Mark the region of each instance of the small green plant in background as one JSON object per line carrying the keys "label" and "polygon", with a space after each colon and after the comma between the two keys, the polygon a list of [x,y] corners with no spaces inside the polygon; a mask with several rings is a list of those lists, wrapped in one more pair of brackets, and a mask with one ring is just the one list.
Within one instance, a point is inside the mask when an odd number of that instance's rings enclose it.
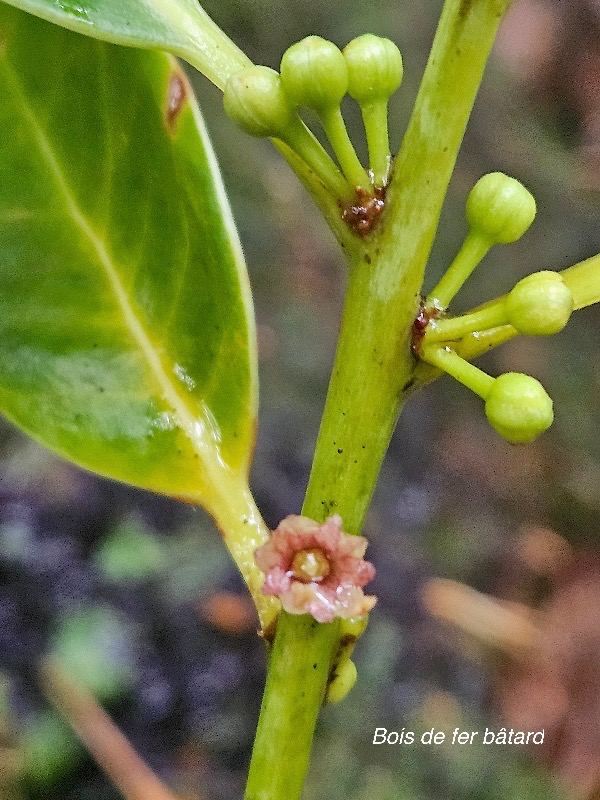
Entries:
{"label": "small green plant in background", "polygon": [[[366,540],[359,536],[390,437],[407,398],[445,371],[483,398],[488,421],[502,437],[517,444],[532,441],[553,423],[553,402],[534,376],[510,371],[494,378],[470,363],[473,358],[518,335],[545,336],[562,331],[574,310],[600,301],[599,255],[559,273],[546,268],[518,282],[509,294],[456,317],[447,310],[463,284],[491,247],[519,240],[535,219],[535,199],[517,180],[496,172],[479,179],[466,200],[467,236],[454,261],[428,297],[422,294],[424,275],[447,187],[492,44],[510,0],[446,0],[408,128],[396,158],[391,158],[386,105],[403,80],[402,56],[392,41],[365,33],[342,49],[314,35],[292,45],[283,55],[279,72],[250,62],[193,0],[56,3],[49,0],[22,0],[0,5],[2,123],[13,132],[0,150],[0,327],[0,407],[8,418],[57,453],[99,474],[204,506],[213,516],[253,598],[269,652],[269,671],[247,785],[246,799],[294,800],[302,790],[317,716],[324,701],[340,702],[357,678],[351,651],[376,600],[362,591],[375,572],[365,558]],[[348,283],[338,346],[302,515],[286,518],[271,535],[247,486],[257,415],[257,364],[253,308],[243,257],[211,145],[188,81],[172,54],[183,58],[224,91],[225,113],[248,134],[271,138],[313,198],[339,242],[348,264]],[[369,163],[362,164],[346,128],[340,105],[347,94],[358,103],[365,128]],[[68,643],[90,620],[77,620],[64,641]],[[105,569],[120,567],[114,553],[103,556]]]}

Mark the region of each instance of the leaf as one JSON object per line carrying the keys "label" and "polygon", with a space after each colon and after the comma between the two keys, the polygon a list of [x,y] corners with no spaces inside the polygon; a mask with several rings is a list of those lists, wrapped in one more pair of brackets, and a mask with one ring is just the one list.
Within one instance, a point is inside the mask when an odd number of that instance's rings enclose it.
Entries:
{"label": "leaf", "polygon": [[5,0],[8,4],[66,28],[94,38],[129,46],[167,50],[182,57],[194,66],[216,85],[223,88],[229,76],[249,65],[250,61],[244,54],[209,17],[196,0]]}
{"label": "leaf", "polygon": [[0,153],[0,410],[45,445],[92,471],[149,489],[203,503],[221,520],[245,490],[255,427],[257,391],[253,313],[244,262],[211,147],[189,85],[173,58],[165,55],[116,47],[85,38],[0,4],[0,121],[6,134]]}

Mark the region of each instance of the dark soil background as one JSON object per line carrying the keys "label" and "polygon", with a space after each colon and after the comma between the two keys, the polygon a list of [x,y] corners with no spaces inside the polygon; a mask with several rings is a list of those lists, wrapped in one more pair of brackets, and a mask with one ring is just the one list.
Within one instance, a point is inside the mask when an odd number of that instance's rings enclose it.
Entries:
{"label": "dark soil background", "polygon": [[[410,402],[397,427],[366,524],[379,602],[356,654],[360,682],[342,705],[324,710],[305,798],[329,800],[595,798],[600,791],[600,560],[597,543],[600,514],[600,332],[598,308],[579,311],[562,334],[548,339],[515,339],[481,363],[493,374],[509,369],[533,373],[555,400],[556,424],[537,443],[520,449],[506,444],[487,426],[479,400],[450,379],[441,379]],[[3,422],[0,431],[0,799],[5,800],[114,800],[118,795],[42,696],[36,666],[48,652],[60,657],[70,675],[83,677],[139,752],[183,800],[241,799],[265,672],[265,657],[250,604],[212,523],[202,511],[93,477],[61,461]],[[521,179],[536,195],[539,218],[521,242],[492,251],[457,299],[461,310],[505,292],[522,276],[537,269],[561,269],[600,251],[600,3],[595,0],[516,0],[501,32],[466,138],[429,266],[427,284],[432,287],[463,240],[465,195],[482,173],[500,169]],[[219,93],[200,78],[193,78],[222,166],[252,276],[259,334],[261,409],[252,487],[270,526],[301,507],[335,345],[345,280],[343,263],[331,236],[295,178],[268,142],[251,140],[233,128],[222,111]],[[398,144],[415,95],[442,2],[331,3],[324,0],[206,0],[205,8],[255,61],[276,67],[287,45],[314,32],[343,44],[365,30],[389,36],[399,44],[405,60],[405,83],[391,104],[392,141]],[[373,746],[373,730],[500,730],[545,730],[544,746]],[[357,142],[361,136],[355,109],[347,108]]]}

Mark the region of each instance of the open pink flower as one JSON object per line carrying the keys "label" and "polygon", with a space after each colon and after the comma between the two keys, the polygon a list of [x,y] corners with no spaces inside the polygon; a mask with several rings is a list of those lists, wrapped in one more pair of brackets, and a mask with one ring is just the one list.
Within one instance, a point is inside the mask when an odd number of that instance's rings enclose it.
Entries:
{"label": "open pink flower", "polygon": [[342,518],[338,515],[334,515],[321,524],[307,517],[292,515],[285,518],[273,532],[269,541],[255,551],[256,563],[266,576],[262,589],[263,594],[279,596],[284,609],[291,614],[311,614],[318,622],[330,622],[336,617],[350,618],[362,616],[372,609],[376,601],[375,596],[365,596],[362,589],[376,574],[372,564],[363,560],[368,541],[363,537],[349,535],[342,530]]}

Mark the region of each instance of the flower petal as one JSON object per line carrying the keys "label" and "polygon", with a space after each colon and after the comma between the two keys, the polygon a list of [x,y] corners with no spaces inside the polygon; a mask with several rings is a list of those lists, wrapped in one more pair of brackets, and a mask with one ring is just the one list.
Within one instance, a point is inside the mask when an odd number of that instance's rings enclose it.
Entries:
{"label": "flower petal", "polygon": [[[363,560],[368,541],[363,537],[349,535],[343,531],[341,516],[334,515],[320,525],[315,521],[304,516],[291,515],[283,520],[272,534],[271,539],[255,552],[256,563],[266,575],[262,590],[266,594],[279,596],[286,611],[293,614],[311,614],[318,622],[330,622],[337,617],[349,618],[362,616],[372,609],[376,601],[376,597],[363,595],[362,587],[374,577],[375,570],[372,564]],[[309,582],[297,579],[292,569],[292,563],[296,554],[318,548],[329,563],[329,575]]]}

